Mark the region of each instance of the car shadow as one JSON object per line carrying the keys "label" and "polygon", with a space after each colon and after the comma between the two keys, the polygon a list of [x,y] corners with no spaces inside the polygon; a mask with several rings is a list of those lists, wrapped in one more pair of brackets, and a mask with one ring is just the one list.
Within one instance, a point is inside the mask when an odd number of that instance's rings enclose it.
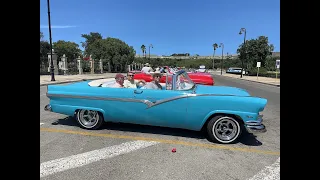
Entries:
{"label": "car shadow", "polygon": [[[201,131],[200,132],[196,131],[181,129],[176,128],[160,127],[155,126],[141,125],[125,123],[118,123],[106,122],[108,123],[104,123],[100,130],[111,130],[127,132],[135,132],[147,134],[155,134],[182,137],[207,140],[210,142],[212,142],[207,136],[205,132]],[[255,138],[257,137],[245,130],[244,130],[242,135],[236,143],[240,143],[249,146],[260,146],[263,144]],[[79,127],[78,123],[76,121],[72,116],[61,119],[58,119],[58,120],[52,123],[52,125],[57,125],[74,126]]]}

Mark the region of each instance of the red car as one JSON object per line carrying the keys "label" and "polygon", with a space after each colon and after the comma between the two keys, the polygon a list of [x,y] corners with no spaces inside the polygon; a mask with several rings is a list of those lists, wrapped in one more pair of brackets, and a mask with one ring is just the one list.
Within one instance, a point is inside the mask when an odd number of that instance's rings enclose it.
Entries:
{"label": "red car", "polygon": [[[208,85],[214,85],[214,80],[210,73],[200,72],[188,72],[188,75],[193,82],[197,84]],[[151,82],[153,79],[151,74],[147,74],[140,71],[139,72],[135,71],[132,71],[134,74],[135,72],[134,79],[138,79],[143,80],[147,82]],[[160,80],[160,83],[166,83],[166,75],[164,74]],[[169,75],[174,73],[169,70],[171,69],[167,67]],[[171,77],[172,76],[167,77],[170,79]]]}

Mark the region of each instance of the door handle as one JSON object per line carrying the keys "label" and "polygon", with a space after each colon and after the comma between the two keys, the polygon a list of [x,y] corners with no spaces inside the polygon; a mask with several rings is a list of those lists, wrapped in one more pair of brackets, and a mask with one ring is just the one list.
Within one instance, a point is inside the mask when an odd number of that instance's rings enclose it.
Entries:
{"label": "door handle", "polygon": [[135,95],[136,94],[140,94],[144,92],[141,90],[134,90]]}

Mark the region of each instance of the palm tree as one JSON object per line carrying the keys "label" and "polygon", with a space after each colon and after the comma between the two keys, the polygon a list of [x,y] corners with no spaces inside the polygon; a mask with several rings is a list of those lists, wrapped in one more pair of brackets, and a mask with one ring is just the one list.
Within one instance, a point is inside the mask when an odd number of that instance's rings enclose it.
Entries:
{"label": "palm tree", "polygon": [[218,47],[218,44],[216,43],[214,43],[213,46],[214,51],[213,56],[213,70],[214,68],[214,62],[215,52]]}
{"label": "palm tree", "polygon": [[43,32],[40,31],[40,39],[41,41],[44,37]]}
{"label": "palm tree", "polygon": [[141,45],[141,49],[143,54],[143,57],[144,55],[146,59],[146,49],[145,45]]}

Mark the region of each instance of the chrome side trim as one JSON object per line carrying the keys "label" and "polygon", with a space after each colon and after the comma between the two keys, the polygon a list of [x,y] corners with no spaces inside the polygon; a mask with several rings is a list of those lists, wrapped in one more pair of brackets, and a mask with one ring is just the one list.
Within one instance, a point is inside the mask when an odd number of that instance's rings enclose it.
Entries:
{"label": "chrome side trim", "polygon": [[148,100],[144,100],[129,98],[119,98],[105,97],[89,96],[85,96],[71,95],[55,94],[47,94],[48,97],[58,97],[67,98],[84,99],[97,100],[114,101],[130,102],[134,102],[143,103],[147,105],[147,106],[151,106],[153,104],[152,102]]}
{"label": "chrome side trim", "polygon": [[[236,96],[234,95],[229,95],[225,94],[227,95],[213,94],[184,94],[186,95],[182,95],[166,99],[159,100],[154,103],[150,106],[147,108],[149,108],[165,103],[176,100],[184,98],[186,98],[200,96]],[[243,97],[251,97],[249,96],[240,96]]]}
{"label": "chrome side trim", "polygon": [[250,96],[240,96],[236,95],[224,94],[190,94],[190,96],[230,96],[245,97],[253,97],[249,95]]}
{"label": "chrome side trim", "polygon": [[[235,96],[237,95],[232,95],[224,94],[226,95],[216,94],[188,94],[177,96],[170,98],[159,100],[152,102],[150,100],[142,99],[124,98],[118,98],[106,97],[88,96],[69,95],[59,94],[48,94],[47,92],[47,96],[49,97],[53,97],[72,98],[81,99],[100,100],[113,101],[132,102],[143,103],[147,105],[147,108],[149,108],[165,103],[172,101],[178,100],[179,99],[192,97],[201,96]],[[237,96],[240,97],[252,97],[250,96]]]}
{"label": "chrome side trim", "polygon": [[150,106],[147,108],[150,108],[161,104],[176,100],[184,98],[188,98],[190,96],[188,95],[180,95],[182,96],[178,96],[170,98],[159,100],[154,103]]}
{"label": "chrome side trim", "polygon": [[[215,94],[184,94],[186,95],[182,95],[166,99],[159,100],[154,103],[149,107],[147,108],[150,108],[164,103],[180,99],[185,98],[200,96],[236,96],[234,95],[229,95],[225,94],[227,95]],[[248,96],[241,96],[244,97],[250,97]]]}

